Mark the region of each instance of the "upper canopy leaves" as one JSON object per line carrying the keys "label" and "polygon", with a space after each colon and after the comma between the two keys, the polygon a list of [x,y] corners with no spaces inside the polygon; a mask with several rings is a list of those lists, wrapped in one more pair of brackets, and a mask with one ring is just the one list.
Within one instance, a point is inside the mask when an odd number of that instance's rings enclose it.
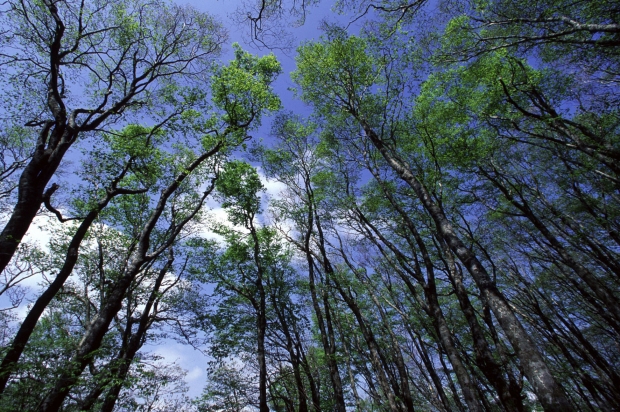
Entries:
{"label": "upper canopy leaves", "polygon": [[232,125],[241,127],[249,125],[253,120],[256,127],[260,122],[263,110],[273,111],[280,108],[280,99],[272,92],[270,85],[281,72],[281,66],[273,54],[261,57],[254,56],[242,50],[238,44],[234,44],[235,54],[235,60],[231,61],[229,65],[218,69],[213,77],[213,99],[215,104],[224,111],[224,120]]}

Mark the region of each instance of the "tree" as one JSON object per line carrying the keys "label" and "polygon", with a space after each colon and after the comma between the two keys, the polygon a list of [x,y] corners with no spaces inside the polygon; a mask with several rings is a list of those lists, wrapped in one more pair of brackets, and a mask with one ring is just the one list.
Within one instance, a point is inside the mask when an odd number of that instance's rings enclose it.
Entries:
{"label": "tree", "polygon": [[286,193],[280,201],[274,202],[273,209],[278,220],[292,222],[295,228],[301,234],[299,239],[288,238],[304,256],[308,273],[308,287],[324,353],[333,392],[331,396],[334,402],[326,407],[341,411],[346,409],[343,386],[337,359],[337,352],[331,304],[329,300],[329,280],[321,276],[321,271],[317,264],[317,256],[313,252],[314,234],[320,224],[322,206],[321,201],[325,196],[315,191],[314,182],[321,170],[319,159],[314,151],[315,143],[312,138],[312,133],[315,127],[311,124],[304,124],[299,117],[291,114],[282,114],[276,119],[272,132],[279,140],[279,145],[273,150],[258,148],[254,154],[260,159],[268,177],[276,179],[287,186]]}
{"label": "tree", "polygon": [[[229,151],[249,138],[245,132],[256,125],[264,111],[273,110],[280,102],[271,92],[269,86],[280,69],[273,56],[255,58],[237,48],[235,60],[227,67],[218,69],[220,75],[213,80],[212,89],[213,110],[203,114],[190,110],[182,113],[183,125],[176,131],[174,122],[169,127],[175,132],[184,134],[184,146],[167,147],[161,125],[150,131],[133,126],[130,133],[110,137],[112,153],[105,152],[100,155],[112,160],[112,165],[100,169],[104,176],[112,175],[112,185],[147,187],[131,191],[138,203],[122,199],[115,210],[125,211],[128,227],[124,228],[132,239],[125,264],[111,281],[111,286],[106,292],[99,311],[85,330],[72,360],[68,362],[55,387],[42,403],[42,409],[57,410],[89,362],[92,353],[97,350],[127,295],[140,273],[157,262],[177,245],[177,240],[192,223],[199,214],[206,197],[211,193],[219,166]],[[106,190],[104,202],[93,206],[91,202],[78,203],[88,210],[88,218],[82,221],[74,237],[63,267],[51,287],[39,300],[43,303],[30,313],[31,322],[22,324],[9,353],[5,358],[3,379],[8,379],[38,318],[50,300],[64,283],[75,265],[77,250],[90,225],[113,195],[113,191]],[[122,380],[132,359],[142,343],[151,306],[147,303],[138,331],[131,339],[133,343],[124,348],[118,378]],[[198,105],[209,96],[204,93],[192,94],[186,89],[182,91]],[[160,282],[155,281],[149,286],[156,299]],[[101,195],[100,182],[95,180],[94,195]],[[106,216],[112,220],[111,226],[117,226],[114,213]],[[110,396],[112,408],[117,395]],[[153,203],[151,196],[158,196],[158,200]],[[167,270],[163,270],[160,277],[166,275]],[[160,145],[153,149],[152,144]],[[120,175],[115,174],[118,167]]]}
{"label": "tree", "polygon": [[[293,77],[300,84],[304,99],[314,104],[327,121],[344,121],[348,119],[355,122],[364,136],[379,152],[391,168],[411,189],[435,224],[440,235],[467,269],[479,288],[485,300],[490,306],[515,350],[527,377],[544,406],[550,410],[564,410],[571,407],[536,346],[483,265],[471,248],[467,247],[448,218],[442,205],[434,200],[416,171],[412,169],[399,153],[398,148],[391,143],[401,133],[408,133],[402,129],[405,125],[391,114],[383,119],[376,114],[386,113],[386,108],[399,104],[394,100],[398,95],[397,78],[391,77],[391,62],[376,61],[366,53],[366,43],[361,39],[353,37],[343,37],[337,33],[332,40],[305,46],[299,49],[298,68]],[[385,97],[371,93],[373,85],[382,82],[386,83]],[[382,75],[389,76],[379,81]]]}
{"label": "tree", "polygon": [[[113,147],[110,158],[115,159],[105,169],[112,177],[108,187],[103,190],[103,194],[94,192],[94,196],[102,196],[98,198],[86,198],[86,204],[93,203],[86,208],[86,213],[67,247],[66,258],[55,279],[39,297],[20,326],[0,366],[0,392],[4,389],[9,379],[12,367],[18,360],[35,327],[36,323],[52,300],[61,289],[71,274],[78,258],[78,252],[83,240],[103,209],[117,196],[145,193],[147,189],[143,187],[147,185],[151,179],[149,165],[152,169],[153,158],[158,152],[152,149],[151,140],[156,129],[150,130],[134,126],[115,136],[127,147],[133,146],[133,153],[126,153],[117,147]],[[46,191],[44,202],[48,208],[57,213],[60,220],[65,220],[57,210],[51,206],[50,199],[57,186],[53,186],[52,190]],[[127,162],[117,161],[128,157]],[[95,176],[104,180],[105,176]]]}
{"label": "tree", "polygon": [[[434,156],[454,174],[458,174],[471,199],[477,204],[475,213],[485,215],[495,225],[501,221],[506,222],[502,234],[503,240],[491,245],[487,238],[478,244],[489,257],[498,243],[503,243],[501,253],[511,257],[509,266],[499,265],[502,271],[518,273],[526,284],[522,291],[539,284],[551,296],[560,296],[586,319],[581,332],[571,328],[576,335],[567,342],[577,342],[582,331],[597,329],[596,324],[606,325],[592,341],[606,340],[610,330],[617,336],[617,295],[615,241],[609,217],[616,215],[616,207],[605,200],[616,190],[614,180],[617,173],[612,159],[617,135],[614,122],[608,123],[606,119],[614,116],[602,103],[610,97],[602,94],[596,103],[578,105],[573,113],[564,112],[556,107],[574,104],[574,99],[585,99],[584,95],[577,97],[574,90],[583,91],[578,80],[567,77],[556,69],[535,70],[520,59],[501,51],[485,53],[467,65],[432,75],[417,102],[421,127],[446,137],[433,143]],[[565,367],[580,371],[575,356],[554,332],[550,314],[536,309],[545,325],[535,327],[553,340],[565,358],[564,364],[551,362],[559,375],[568,376]],[[600,384],[580,383],[579,402],[590,406],[592,397],[602,405],[617,402],[608,394],[603,402],[601,393],[611,394],[614,379],[602,372]],[[528,245],[537,244],[537,253]],[[588,121],[597,119],[598,127]]]}
{"label": "tree", "polygon": [[[36,142],[13,140],[16,145],[14,160],[5,173],[20,173],[17,186],[17,197],[8,220],[0,236],[0,271],[5,269],[43,202],[46,188],[69,149],[84,136],[94,131],[109,130],[112,124],[138,118],[148,111],[157,119],[171,119],[183,104],[170,104],[170,91],[187,80],[194,80],[205,73],[225,37],[223,29],[209,16],[188,7],[171,6],[165,2],[111,1],[95,4],[76,1],[16,2],[5,2],[1,12],[2,24],[5,29],[0,60],[8,98],[3,100],[2,111],[10,116],[12,125],[23,125],[37,132],[31,133]],[[17,153],[27,151],[29,146],[35,150],[26,159]],[[15,126],[6,129],[14,133]]]}
{"label": "tree", "polygon": [[[265,345],[265,338],[267,326],[267,320],[266,295],[264,285],[264,278],[266,274],[265,262],[261,260],[261,233],[257,229],[254,222],[255,217],[260,211],[260,198],[257,193],[263,188],[256,170],[246,163],[240,162],[230,162],[226,166],[217,184],[217,189],[223,200],[222,206],[227,209],[229,218],[233,224],[240,225],[251,233],[249,242],[244,245],[241,239],[233,233],[229,240],[229,248],[226,253],[231,261],[227,264],[239,267],[242,278],[239,287],[232,286],[233,290],[250,302],[256,315],[257,337],[257,357],[259,369],[259,410],[262,412],[270,410],[267,403],[267,371]],[[249,263],[248,271],[241,269],[241,265]]]}
{"label": "tree", "polygon": [[[262,162],[260,171],[237,158],[264,115],[281,107],[270,86],[281,70],[274,56],[255,57],[233,45],[235,59],[225,67],[207,62],[222,32],[211,20],[189,9],[163,5],[158,11],[131,0],[92,4],[8,1],[1,10],[0,65],[6,87],[0,141],[0,204],[9,223],[21,212],[22,177],[38,167],[45,178],[35,207],[60,223],[48,251],[20,242],[3,271],[0,293],[17,306],[25,296],[20,281],[40,272],[45,278],[22,323],[5,310],[0,384],[4,385],[0,409],[84,410],[189,408],[181,387],[169,384],[183,375],[156,362],[143,346],[164,336],[206,347],[211,359],[205,392],[191,407],[201,410],[357,410],[522,411],[527,409],[603,411],[620,407],[617,347],[620,340],[620,254],[618,75],[618,7],[610,1],[573,3],[557,0],[523,4],[510,0],[429,2],[421,1],[338,1],[334,8],[352,17],[345,29],[324,21],[324,38],[299,47],[294,77],[298,96],[314,107],[309,119],[283,112],[272,121],[272,140],[254,145],[249,158]],[[236,17],[251,26],[251,39],[261,47],[287,46],[281,21],[303,18],[317,2],[258,1]],[[263,212],[262,173],[284,185],[284,191]],[[210,197],[219,201],[229,217],[211,225],[205,206]],[[81,149],[80,162],[53,163],[50,158],[70,160]],[[203,45],[197,27],[213,35]],[[363,21],[359,36],[351,33]]]}

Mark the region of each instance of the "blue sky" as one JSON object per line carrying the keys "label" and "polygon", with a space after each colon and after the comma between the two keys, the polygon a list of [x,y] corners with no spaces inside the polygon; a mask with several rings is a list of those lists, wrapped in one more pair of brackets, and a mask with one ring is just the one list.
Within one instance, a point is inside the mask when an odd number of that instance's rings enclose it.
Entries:
{"label": "blue sky", "polygon": [[[295,70],[295,48],[304,41],[318,40],[321,35],[320,27],[322,20],[326,19],[330,22],[338,22],[345,24],[350,21],[348,16],[339,16],[331,11],[334,1],[324,1],[311,9],[303,26],[299,27],[289,25],[288,29],[295,40],[295,46],[292,50],[286,51],[275,49],[270,50],[265,48],[259,49],[256,45],[251,43],[248,33],[249,25],[243,26],[236,24],[232,21],[231,14],[241,6],[243,2],[238,0],[230,1],[216,0],[212,1],[197,1],[189,2],[177,1],[178,4],[189,4],[197,9],[220,17],[223,23],[229,32],[229,39],[220,59],[224,64],[233,58],[231,45],[235,42],[239,43],[244,49],[254,54],[263,55],[273,52],[281,63],[283,71],[273,86],[276,93],[280,96],[283,109],[287,111],[293,111],[302,115],[307,115],[311,114],[311,109],[295,97],[291,89],[295,86],[290,77],[290,73]],[[199,396],[206,382],[207,376],[206,371],[208,358],[198,351],[190,347],[167,339],[153,345],[145,345],[143,350],[152,352],[163,357],[168,362],[175,362],[180,366],[188,371],[186,381],[189,387],[188,396],[193,397]],[[270,118],[265,117],[261,128],[257,131],[251,133],[254,138],[269,142]],[[280,190],[280,186],[274,182],[264,182],[267,187],[268,195],[273,197]],[[212,202],[208,202],[216,216],[221,209]],[[359,23],[350,28],[352,33],[359,30]]]}
{"label": "blue sky", "polygon": [[[293,36],[295,45],[291,50],[285,51],[275,48],[270,50],[265,48],[258,48],[256,44],[252,44],[249,34],[250,25],[239,25],[233,22],[232,14],[246,3],[250,3],[255,0],[238,0],[226,1],[222,0],[200,1],[196,0],[188,2],[181,0],[176,0],[176,4],[188,4],[202,11],[221,17],[222,21],[229,33],[228,45],[224,49],[220,60],[225,63],[233,58],[231,45],[237,41],[244,49],[254,54],[263,55],[274,52],[282,66],[283,71],[273,86],[275,91],[281,97],[283,110],[293,111],[302,115],[307,115],[311,114],[311,109],[299,100],[294,98],[292,90],[295,86],[290,77],[290,73],[295,70],[295,63],[296,47],[306,41],[318,40],[322,33],[320,29],[321,21],[326,20],[331,23],[347,24],[353,18],[349,16],[339,15],[332,11],[334,0],[325,0],[314,6],[309,8],[304,25],[297,27],[291,23],[287,27],[289,33]],[[254,137],[268,140],[270,119],[265,117],[262,128],[256,133],[251,133]],[[350,33],[356,33],[361,25],[361,21],[350,27]]]}
{"label": "blue sky", "polygon": [[[294,98],[293,90],[294,86],[289,74],[295,69],[295,47],[305,41],[318,40],[321,34],[319,27],[323,19],[344,24],[349,21],[349,17],[336,15],[330,10],[334,2],[326,0],[311,9],[303,26],[297,27],[291,23],[288,27],[290,33],[295,39],[295,46],[290,50],[258,48],[249,37],[249,25],[240,25],[233,22],[231,15],[245,2],[240,0],[180,1],[171,0],[181,5],[188,4],[199,10],[219,17],[221,22],[228,29],[229,37],[220,60],[224,64],[233,58],[231,45],[237,41],[245,50],[255,54],[262,55],[273,52],[281,63],[283,71],[273,86],[276,93],[280,96],[283,109],[303,115],[309,115],[312,110],[302,102]],[[151,352],[161,356],[169,363],[175,362],[189,372],[186,379],[190,389],[189,397],[199,396],[206,381],[206,371],[208,359],[204,355],[188,346],[169,340],[164,340],[144,347],[143,351]],[[60,229],[54,219],[43,216],[36,219],[26,237],[28,241],[33,241],[45,249],[51,233]],[[270,118],[264,117],[262,128],[251,133],[254,138],[269,142]],[[35,276],[21,283],[32,291],[38,290],[41,280],[40,276]],[[274,182],[264,182],[270,196],[275,196],[282,186]],[[70,163],[79,163],[79,151],[74,149],[65,162],[71,170]],[[18,316],[22,317],[26,315],[28,299],[25,299],[18,311]],[[216,203],[208,202],[216,215],[222,211]],[[53,179],[62,183],[62,179],[72,179],[71,174],[63,178],[60,174]],[[0,306],[4,308],[6,297],[0,298]],[[59,198],[55,198],[59,208],[63,209]],[[360,26],[354,26],[351,31],[355,32]]]}
{"label": "blue sky", "polygon": [[[290,89],[295,87],[289,75],[295,68],[295,50],[285,51],[277,49],[259,49],[251,43],[248,34],[249,26],[240,26],[232,21],[231,14],[244,2],[237,0],[231,1],[213,0],[211,1],[197,1],[189,2],[177,1],[178,4],[189,4],[197,9],[220,17],[229,33],[229,39],[220,59],[224,63],[234,58],[231,45],[235,42],[239,43],[244,49],[254,54],[263,55],[273,52],[281,63],[283,71],[273,86],[282,101],[282,105],[285,110],[309,115],[311,110],[302,102],[294,98],[293,93]],[[175,362],[187,371],[186,381],[189,387],[188,397],[194,397],[199,396],[206,382],[207,376],[206,372],[208,358],[198,351],[188,346],[169,340],[165,340],[151,345],[147,344],[143,349],[161,356],[168,362]],[[319,27],[322,20],[331,14],[332,1],[323,1],[321,5],[313,8],[307,16],[306,23],[301,27],[289,26],[291,34],[295,37],[297,45],[304,41],[317,40],[321,34]],[[262,139],[269,142],[270,119],[266,117],[263,121],[263,126],[257,131],[252,133],[255,139]],[[265,182],[270,195],[274,196],[281,187],[273,182]],[[210,201],[210,206],[216,208],[217,206]],[[218,210],[213,211],[217,217]]]}

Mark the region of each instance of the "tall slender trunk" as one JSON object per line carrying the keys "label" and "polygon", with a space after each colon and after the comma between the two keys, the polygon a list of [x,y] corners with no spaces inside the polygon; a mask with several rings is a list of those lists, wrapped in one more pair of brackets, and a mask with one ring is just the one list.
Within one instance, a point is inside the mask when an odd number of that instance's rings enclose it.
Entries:
{"label": "tall slender trunk", "polygon": [[393,390],[390,385],[381,361],[380,350],[379,346],[372,332],[364,319],[360,309],[353,298],[344,289],[337,280],[333,280],[336,288],[343,299],[355,316],[359,328],[370,352],[370,360],[382,390],[384,394],[387,398],[389,409],[394,412],[400,412]]}
{"label": "tall slender trunk", "polygon": [[455,373],[469,411],[481,411],[480,402],[477,395],[475,384],[472,380],[466,367],[462,361],[459,353],[452,333],[446,321],[438,301],[436,287],[434,279],[428,281],[424,288],[429,310],[434,327],[438,335],[440,343],[449,359]]}
{"label": "tall slender trunk", "polygon": [[90,324],[84,333],[72,358],[66,365],[53,387],[40,404],[39,411],[58,411],[72,387],[76,383],[87,364],[92,360],[93,354],[100,347],[103,337],[107,332],[110,324],[120,309],[127,290],[145,263],[154,260],[172,245],[184,227],[198,212],[207,197],[213,189],[213,182],[205,191],[194,209],[181,221],[172,223],[168,237],[159,248],[149,254],[151,235],[165,208],[169,199],[183,181],[207,159],[219,151],[221,144],[218,143],[209,151],[202,154],[177,175],[173,182],[162,191],[158,202],[142,230],[134,253],[124,275],[120,277],[112,287],[96,318],[92,320]]}
{"label": "tall slender trunk", "polygon": [[257,315],[256,323],[257,327],[257,355],[259,367],[259,408],[260,412],[269,412],[269,407],[267,401],[267,369],[266,362],[265,339],[267,326],[266,311],[266,295],[264,287],[264,282],[265,270],[260,259],[261,252],[260,248],[260,244],[256,229],[253,223],[253,216],[248,219],[249,223],[248,227],[253,240],[253,256],[257,271],[257,277],[256,284],[259,296],[258,307],[256,307]]}
{"label": "tall slender trunk", "polygon": [[413,340],[416,346],[418,352],[426,368],[430,375],[432,381],[443,406],[445,411],[449,411],[453,409],[452,408],[444,390],[444,386],[431,361],[425,346],[425,344],[422,340],[418,335],[416,339]]}
{"label": "tall slender trunk", "polygon": [[343,288],[334,276],[333,268],[327,257],[322,240],[322,232],[319,241],[324,268],[331,278],[333,283],[343,299],[354,314],[365,341],[370,352],[370,359],[382,390],[387,399],[390,410],[396,412],[400,410],[396,401],[395,392],[398,393],[398,388],[394,391],[391,387],[388,377],[389,373],[385,359],[382,355],[381,351],[372,331],[369,327],[364,319],[360,309],[353,299]]}
{"label": "tall slender trunk", "polygon": [[267,402],[267,374],[265,348],[266,320],[264,314],[258,316],[257,319],[258,334],[257,335],[258,345],[257,349],[258,349],[257,355],[259,366],[259,410],[262,412],[268,412],[269,408]]}
{"label": "tall slender trunk", "polygon": [[307,197],[307,204],[308,208],[306,233],[304,235],[303,251],[306,255],[308,267],[309,281],[309,286],[314,309],[317,319],[323,348],[325,352],[328,365],[330,378],[334,394],[334,399],[335,403],[334,408],[335,412],[346,412],[346,407],[342,383],[338,366],[335,356],[336,352],[330,309],[328,299],[323,299],[325,311],[325,318],[319,304],[319,298],[316,289],[315,264],[310,247],[310,243],[315,224],[315,201],[313,192],[308,178],[305,182],[305,189]]}
{"label": "tall slender trunk", "polygon": [[[362,411],[362,401],[358,393],[356,379],[355,379],[351,365],[351,354],[347,344],[346,339],[344,339],[345,334],[341,334],[342,340],[342,346],[344,353],[346,357],[346,367],[349,381],[357,409],[358,411]],[[342,331],[343,329],[342,325],[338,324],[338,326]]]}
{"label": "tall slender trunk", "polygon": [[[426,302],[424,309],[431,319],[440,343],[447,355],[454,369],[466,403],[470,411],[480,411],[480,400],[478,399],[476,387],[467,370],[456,347],[455,341],[439,304],[435,281],[434,268],[427,249],[412,221],[405,215],[403,216],[409,230],[415,239],[423,259],[426,270],[426,281],[424,278],[419,264],[416,257],[414,271],[407,266],[405,257],[365,216],[358,208],[356,212],[365,225],[369,227],[372,231],[398,258],[398,265],[422,285]],[[412,294],[414,290],[400,270],[396,271],[407,284]],[[397,210],[401,210],[391,197],[386,190],[386,194]],[[414,256],[417,251],[413,250]],[[372,234],[369,238],[373,238]]]}
{"label": "tall slender trunk", "polygon": [[[323,315],[323,312],[319,304],[319,298],[316,289],[316,281],[314,273],[314,261],[309,251],[306,252],[309,266],[309,286],[315,314],[317,318],[322,345],[326,355],[326,359],[328,364],[330,380],[332,384],[332,388],[334,393],[335,411],[340,412],[345,412],[346,409],[339,369],[335,357],[335,345],[331,343],[328,336],[326,323],[331,325],[331,318],[329,305],[325,305],[326,319]],[[330,325],[329,329],[334,329]]]}
{"label": "tall slender trunk", "polygon": [[108,296],[104,305],[98,314],[96,318],[92,321],[79,344],[75,354],[71,360],[64,369],[53,388],[47,395],[39,407],[39,411],[58,411],[73,385],[78,381],[79,377],[86,366],[91,360],[93,352],[100,347],[101,342],[108,329],[111,322],[114,317],[121,308],[126,291],[142,266],[143,260],[134,260],[128,269],[127,273],[116,283]]}
{"label": "tall slender trunk", "polygon": [[448,385],[453,395],[454,401],[459,411],[464,412],[466,411],[464,406],[461,401],[461,397],[458,392],[455,385],[453,380],[450,371],[445,362],[442,351],[440,345],[438,357],[443,369],[446,376],[446,380],[448,381]]}
{"label": "tall slender trunk", "polygon": [[[597,400],[598,404],[607,404],[612,410],[617,410],[620,405],[617,399],[613,399],[613,397],[608,397],[606,391],[600,390],[600,385],[594,384],[596,381],[586,370],[590,368],[583,369],[583,364],[573,357],[573,353],[564,342],[571,342],[573,338],[568,336],[563,332],[562,328],[558,325],[543,312],[537,300],[531,295],[534,311],[544,324],[546,328],[545,333],[547,339],[551,342],[561,351],[565,358],[571,366],[573,370],[572,378],[575,382],[577,387],[579,387],[577,377],[588,391],[591,398]],[[585,396],[585,394],[580,393],[583,400],[588,403],[590,402],[589,396]],[[618,379],[612,380],[612,385],[616,386],[615,390],[618,390]],[[579,349],[573,348],[574,353],[580,353]],[[601,396],[608,398],[601,403]],[[610,393],[614,393],[613,388]],[[595,366],[593,369],[598,370]],[[583,358],[587,359],[587,355]],[[558,335],[565,335],[561,337]]]}
{"label": "tall slender trunk", "polygon": [[131,335],[132,325],[128,318],[127,330],[129,339],[121,350],[117,358],[111,374],[111,379],[112,383],[107,392],[102,405],[101,412],[112,412],[124,383],[127,377],[132,362],[140,348],[142,347],[146,333],[150,327],[152,322],[152,315],[151,311],[157,301],[161,296],[160,288],[165,277],[168,273],[174,260],[174,256],[171,248],[168,259],[159,272],[152,290],[146,303],[139,320],[138,327],[135,333]]}
{"label": "tall slender trunk", "polygon": [[483,297],[490,306],[519,358],[525,374],[539,400],[547,412],[566,412],[574,409],[550,370],[535,344],[504,297],[498,289],[485,269],[472,250],[467,247],[457,234],[441,207],[432,198],[425,187],[409,169],[403,161],[397,157],[388,149],[380,138],[364,119],[353,113],[358,120],[366,135],[397,175],[411,187],[427,212],[434,221],[441,235],[454,253],[468,270],[481,292]]}
{"label": "tall slender trunk", "polygon": [[388,333],[392,346],[392,350],[397,370],[398,370],[400,384],[398,395],[402,400],[406,410],[409,411],[414,411],[413,401],[409,384],[409,376],[402,354],[401,348],[399,343],[387,316],[377,297],[370,287],[368,288],[368,292],[376,306],[382,319],[384,326]]}
{"label": "tall slender trunk", "polygon": [[521,396],[517,397],[513,396],[511,387],[509,383],[504,377],[501,370],[501,366],[496,362],[492,355],[482,329],[479,323],[473,306],[469,298],[468,293],[463,283],[462,274],[457,268],[453,258],[452,253],[444,243],[444,255],[448,267],[447,272],[451,281],[462,311],[468,323],[473,340],[476,358],[476,363],[491,385],[496,391],[502,404],[507,412],[524,412],[524,407]]}
{"label": "tall slender trunk", "polygon": [[557,252],[563,262],[576,273],[590,288],[601,302],[603,302],[608,312],[612,315],[616,322],[620,323],[620,303],[617,297],[585,267],[573,257],[571,253],[567,250],[540,218],[536,215],[523,196],[520,196],[521,200],[516,199],[509,189],[497,178],[493,177],[489,173],[482,171],[482,174],[496,186],[510,203],[523,213],[528,220],[533,224],[549,243],[553,249]]}
{"label": "tall slender trunk", "polygon": [[63,266],[58,273],[53,281],[34,303],[20,327],[9,347],[10,348],[7,352],[0,365],[0,394],[3,392],[13,369],[19,360],[32,333],[45,309],[60,290],[72,272],[77,262],[80,245],[91,226],[99,214],[115,196],[123,194],[132,194],[144,192],[145,190],[132,191],[113,187],[107,190],[105,197],[98,202],[96,207],[88,213],[79,226],[69,244]]}
{"label": "tall slender trunk", "polygon": [[273,292],[273,288],[270,288],[272,292],[270,295],[271,301],[279,321],[286,340],[285,344],[293,370],[293,372],[298,394],[298,408],[299,412],[308,412],[307,399],[307,394],[301,377],[300,366],[300,360],[298,355],[295,350],[296,345],[294,344],[293,337],[290,331],[289,324],[283,311],[282,304],[278,304],[278,300],[275,293]]}
{"label": "tall slender trunk", "polygon": [[294,333],[296,341],[296,348],[300,362],[305,374],[309,384],[311,392],[312,404],[313,410],[316,412],[320,412],[321,410],[320,395],[319,391],[303,349],[302,344],[302,340],[297,328],[295,328]]}

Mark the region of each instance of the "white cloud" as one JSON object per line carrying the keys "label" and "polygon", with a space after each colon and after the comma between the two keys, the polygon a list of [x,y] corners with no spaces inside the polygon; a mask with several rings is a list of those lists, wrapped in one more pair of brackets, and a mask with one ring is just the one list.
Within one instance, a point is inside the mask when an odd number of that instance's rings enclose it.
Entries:
{"label": "white cloud", "polygon": [[145,345],[144,350],[162,357],[162,361],[170,364],[175,363],[184,369],[188,371],[185,380],[189,387],[189,391],[187,395],[191,398],[196,397],[200,395],[204,386],[207,366],[208,366],[208,359],[201,353],[190,346],[181,344],[171,340],[165,340],[156,345]]}
{"label": "white cloud", "polygon": [[260,166],[257,170],[262,183],[265,189],[266,198],[270,199],[275,198],[279,198],[281,193],[287,186],[281,182],[274,180],[267,179],[262,172]]}
{"label": "white cloud", "polygon": [[[53,232],[60,229],[61,223],[54,218],[39,215],[34,219],[22,241],[21,251],[18,251],[15,258],[20,258],[20,254],[26,254],[31,253],[32,249],[36,248],[45,252],[49,252],[49,243]],[[25,295],[20,306],[15,310],[15,314],[20,320],[24,318],[28,312],[28,303],[36,298],[35,292],[43,281],[42,273],[20,272],[12,261],[0,278],[0,288],[9,278],[12,284],[25,291]],[[12,306],[8,296],[4,295],[0,297],[0,308],[6,308]],[[13,275],[17,275],[15,279],[11,279]],[[22,269],[26,269],[25,265]]]}
{"label": "white cloud", "polygon": [[204,368],[196,367],[195,367],[189,371],[185,379],[189,382],[196,381],[200,379],[201,379],[200,383],[204,382],[203,381],[203,377],[204,377],[206,373]]}

